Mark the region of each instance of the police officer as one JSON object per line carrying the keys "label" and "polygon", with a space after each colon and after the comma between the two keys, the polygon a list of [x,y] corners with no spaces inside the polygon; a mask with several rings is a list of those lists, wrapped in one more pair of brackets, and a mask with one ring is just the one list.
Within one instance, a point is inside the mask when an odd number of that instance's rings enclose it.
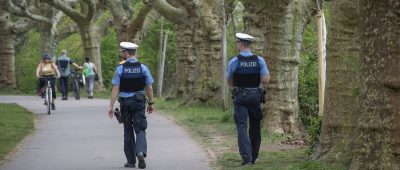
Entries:
{"label": "police officer", "polygon": [[[124,118],[124,150],[127,161],[125,167],[135,168],[136,156],[138,160],[138,167],[143,170],[146,166],[145,159],[147,155],[147,147],[146,134],[147,122],[145,112],[146,99],[144,94],[145,90],[148,98],[147,109],[148,114],[153,112],[153,90],[152,85],[154,81],[147,66],[139,62],[138,61],[135,54],[138,47],[137,45],[130,42],[121,42],[120,45],[121,50],[126,58],[126,62],[116,67],[115,74],[112,83],[113,85],[110,103],[108,113],[109,118],[113,118],[113,106],[119,93],[121,111]],[[136,135],[136,142],[134,138],[134,132]]]}
{"label": "police officer", "polygon": [[[263,58],[253,54],[250,50],[250,46],[254,38],[248,34],[238,33],[237,32],[236,37],[237,46],[240,50],[240,54],[229,61],[227,71],[227,79],[229,86],[233,88],[234,100],[233,99],[234,107],[234,120],[236,124],[238,139],[239,152],[242,158],[242,165],[254,164],[258,156],[261,139],[260,125],[263,114],[261,110],[261,93],[259,87],[261,82],[266,87],[269,80],[269,74],[267,66]],[[249,119],[249,131],[247,131],[248,123]]]}

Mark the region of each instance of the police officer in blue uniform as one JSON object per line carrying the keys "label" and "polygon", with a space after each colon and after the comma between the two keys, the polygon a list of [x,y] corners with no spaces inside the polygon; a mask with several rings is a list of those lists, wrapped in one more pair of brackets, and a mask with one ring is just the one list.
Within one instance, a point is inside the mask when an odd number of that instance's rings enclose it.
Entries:
{"label": "police officer in blue uniform", "polygon": [[[121,51],[126,58],[126,62],[117,66],[116,68],[114,77],[112,81],[113,86],[109,108],[108,115],[111,119],[113,116],[113,106],[119,93],[119,99],[121,110],[124,120],[124,150],[127,162],[124,166],[134,168],[136,163],[136,157],[138,160],[138,167],[143,170],[146,166],[145,159],[147,155],[147,147],[146,134],[147,122],[145,112],[146,98],[144,93],[146,92],[148,98],[147,109],[148,114],[153,112],[153,90],[152,85],[154,81],[147,66],[139,62],[138,61],[135,54],[138,47],[137,45],[130,42],[121,42],[120,45]],[[136,142],[134,136],[136,133]]]}
{"label": "police officer in blue uniform", "polygon": [[[263,117],[263,114],[261,110],[261,95],[263,95],[260,88],[260,84],[266,87],[269,80],[269,72],[266,64],[263,58],[253,54],[250,50],[250,46],[254,38],[248,34],[238,33],[237,32],[236,37],[237,46],[240,50],[240,54],[229,61],[227,71],[227,78],[229,86],[233,88],[234,101],[233,99],[234,107],[234,120],[236,124],[238,139],[239,152],[242,158],[242,165],[247,165],[254,164],[258,156],[261,140],[261,121]],[[249,122],[249,130],[247,130],[248,126],[248,120]]]}

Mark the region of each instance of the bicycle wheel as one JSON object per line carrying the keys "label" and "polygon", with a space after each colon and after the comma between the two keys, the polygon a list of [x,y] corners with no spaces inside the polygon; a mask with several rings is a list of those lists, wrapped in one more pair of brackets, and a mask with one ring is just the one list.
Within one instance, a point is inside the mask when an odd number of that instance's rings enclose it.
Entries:
{"label": "bicycle wheel", "polygon": [[80,91],[79,84],[76,78],[74,78],[74,84],[73,85],[75,98],[76,100],[80,100]]}
{"label": "bicycle wheel", "polygon": [[50,116],[51,113],[51,110],[52,96],[51,88],[50,87],[46,87],[46,93],[47,107],[47,112]]}

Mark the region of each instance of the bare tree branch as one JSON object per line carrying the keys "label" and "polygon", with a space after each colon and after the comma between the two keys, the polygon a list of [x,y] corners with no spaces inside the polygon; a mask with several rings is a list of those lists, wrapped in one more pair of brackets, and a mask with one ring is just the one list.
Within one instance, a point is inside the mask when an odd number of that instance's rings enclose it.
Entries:
{"label": "bare tree branch", "polygon": [[192,19],[187,11],[182,9],[171,6],[166,0],[145,0],[145,4],[152,6],[155,9],[166,18],[169,20],[179,24],[184,24],[189,26],[192,20]]}
{"label": "bare tree branch", "polygon": [[73,34],[79,32],[79,28],[78,25],[72,25],[68,26],[63,28],[64,29],[59,30],[56,36],[55,37],[55,42],[57,42],[57,43],[63,40]]}
{"label": "bare tree branch", "polygon": [[140,31],[143,26],[143,24],[146,18],[147,18],[146,16],[148,15],[152,8],[151,7],[146,5],[142,7],[138,15],[134,18],[133,17],[128,28],[130,38],[134,36]]}
{"label": "bare tree branch", "polygon": [[114,0],[112,1],[106,1],[106,5],[110,11],[114,19],[114,22],[119,21],[123,21],[125,17],[126,18],[131,18],[131,13],[129,13],[129,17],[127,14],[124,9],[124,7],[121,1]]}
{"label": "bare tree branch", "polygon": [[32,29],[33,22],[28,20],[24,18],[20,18],[19,20],[15,22],[13,26],[16,33],[20,33],[27,32],[31,27]]}
{"label": "bare tree branch", "polygon": [[46,22],[48,23],[52,23],[52,20],[46,17],[39,15],[31,13],[31,12],[27,6],[27,4],[25,0],[20,3],[17,5],[16,5],[10,0],[5,0],[0,4],[3,9],[3,10],[7,11],[12,14],[15,15],[29,18],[33,20]]}
{"label": "bare tree branch", "polygon": [[86,3],[87,7],[86,6],[87,10],[85,13],[86,14],[85,18],[87,22],[88,20],[88,22],[93,19],[95,11],[96,11],[96,3],[92,0],[82,0]]}
{"label": "bare tree branch", "polygon": [[102,37],[106,35],[108,30],[113,24],[113,20],[110,18],[108,19],[100,25],[98,27],[98,31],[100,35],[100,37]]}
{"label": "bare tree branch", "polygon": [[64,1],[58,0],[43,0],[43,1],[51,6],[52,6],[62,11],[67,15],[73,20],[78,23],[82,23],[82,20],[85,20],[85,16],[78,12],[72,8],[66,3]]}

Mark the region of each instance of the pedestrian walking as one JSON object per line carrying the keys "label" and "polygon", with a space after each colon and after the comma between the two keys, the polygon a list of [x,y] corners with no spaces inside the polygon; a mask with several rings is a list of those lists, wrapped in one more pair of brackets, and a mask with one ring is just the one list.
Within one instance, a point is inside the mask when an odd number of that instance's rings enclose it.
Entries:
{"label": "pedestrian walking", "polygon": [[68,100],[68,78],[72,72],[71,68],[71,64],[72,65],[77,68],[82,69],[83,67],[78,65],[71,60],[67,55],[67,50],[63,49],[65,50],[62,50],[62,55],[57,59],[56,63],[60,72],[61,76],[60,77],[60,85],[62,96],[62,100]]}
{"label": "pedestrian walking", "polygon": [[[236,33],[236,45],[240,51],[239,55],[234,57],[229,61],[227,69],[227,77],[228,85],[233,88],[234,101],[233,99],[234,109],[234,120],[236,124],[239,152],[242,158],[242,165],[247,165],[254,164],[258,156],[261,142],[261,128],[260,126],[263,115],[261,108],[261,103],[263,92],[260,88],[260,84],[263,84],[265,88],[268,84],[269,78],[269,72],[266,64],[263,58],[252,53],[249,46],[252,44],[254,37],[243,33]],[[249,131],[248,128],[248,121],[249,123]]]}
{"label": "pedestrian walking", "polygon": [[85,63],[83,65],[84,70],[83,72],[86,80],[87,90],[88,97],[89,99],[93,99],[93,92],[94,86],[95,76],[97,72],[97,70],[95,64],[90,61],[89,57],[85,57]]}
{"label": "pedestrian walking", "polygon": [[[138,161],[138,167],[143,170],[146,166],[145,159],[147,156],[147,141],[146,136],[147,122],[145,113],[146,105],[146,101],[147,101],[147,112],[152,114],[153,110],[153,90],[152,85],[154,81],[147,66],[139,62],[138,61],[136,54],[137,45],[130,42],[120,42],[120,52],[122,52],[125,59],[126,57],[126,62],[117,66],[115,70],[115,74],[112,83],[113,87],[108,111],[108,115],[111,119],[113,116],[113,107],[118,95],[120,104],[121,112],[123,118],[124,128],[124,150],[127,162],[124,166],[134,168],[136,163],[136,157]],[[145,94],[147,94],[147,100]],[[136,140],[134,139],[136,134]]]}

